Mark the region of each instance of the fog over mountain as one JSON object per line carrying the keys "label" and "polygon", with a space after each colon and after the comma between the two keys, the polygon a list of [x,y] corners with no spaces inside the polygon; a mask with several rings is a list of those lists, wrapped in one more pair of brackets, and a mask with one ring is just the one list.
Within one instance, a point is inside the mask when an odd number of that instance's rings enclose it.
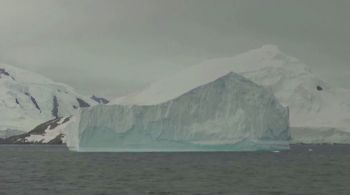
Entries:
{"label": "fog over mountain", "polygon": [[277,0],[219,0],[215,1],[209,0],[101,0],[0,0],[0,62],[28,69],[40,73],[57,81],[67,83],[83,93],[103,95],[107,97],[118,96],[137,90],[154,81],[192,65],[214,58],[230,57],[242,52],[270,44],[278,45],[280,49],[308,64],[316,74],[335,85],[349,88],[350,76],[349,66],[350,60],[349,50],[350,40],[348,36],[350,32],[350,2],[346,0],[308,0],[283,1]]}

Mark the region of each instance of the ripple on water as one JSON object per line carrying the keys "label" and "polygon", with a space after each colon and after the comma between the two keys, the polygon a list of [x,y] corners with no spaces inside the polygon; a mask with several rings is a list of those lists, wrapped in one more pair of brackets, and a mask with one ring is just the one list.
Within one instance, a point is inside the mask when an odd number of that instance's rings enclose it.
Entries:
{"label": "ripple on water", "polygon": [[350,190],[349,182],[350,176],[350,145],[294,145],[290,151],[282,151],[278,153],[268,152],[213,152],[207,153],[203,152],[195,153],[80,153],[70,152],[63,146],[21,146],[0,145],[0,194],[112,194],[243,194],[349,194]]}

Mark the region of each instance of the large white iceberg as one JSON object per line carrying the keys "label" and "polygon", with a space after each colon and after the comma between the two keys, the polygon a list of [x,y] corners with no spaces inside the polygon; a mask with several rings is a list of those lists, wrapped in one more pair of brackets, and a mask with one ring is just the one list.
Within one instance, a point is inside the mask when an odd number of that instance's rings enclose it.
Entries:
{"label": "large white iceberg", "polygon": [[[76,123],[72,123],[68,130],[67,145],[71,150],[80,151],[229,151],[252,150],[277,150],[289,148],[288,142],[290,137],[289,128],[289,109],[281,105],[271,92],[247,79],[237,74],[231,72],[224,75],[219,75],[196,82],[189,82],[185,86],[180,79],[177,86],[169,83],[163,83],[166,90],[153,96],[141,103],[124,103],[120,102],[114,105],[100,105],[82,110],[80,116],[75,118]],[[186,80],[191,78],[181,78]]]}

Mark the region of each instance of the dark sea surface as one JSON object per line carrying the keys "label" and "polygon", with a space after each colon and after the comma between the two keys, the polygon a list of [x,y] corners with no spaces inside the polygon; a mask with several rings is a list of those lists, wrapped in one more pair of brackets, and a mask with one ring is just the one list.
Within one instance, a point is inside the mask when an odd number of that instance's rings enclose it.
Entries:
{"label": "dark sea surface", "polygon": [[81,194],[85,195],[94,194],[150,194],[154,195],[191,194],[329,194],[350,194],[350,145],[294,145],[290,151],[274,152],[217,152],[205,153],[201,152],[195,153],[81,153],[69,152],[64,146],[26,145],[0,145],[0,195],[7,194],[14,195],[18,194],[33,195],[72,194],[76,195]]}

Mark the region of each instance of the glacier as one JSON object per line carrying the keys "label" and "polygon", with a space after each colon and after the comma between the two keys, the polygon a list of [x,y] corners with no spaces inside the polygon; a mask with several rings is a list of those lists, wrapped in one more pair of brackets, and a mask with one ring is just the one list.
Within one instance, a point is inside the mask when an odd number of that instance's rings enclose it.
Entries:
{"label": "glacier", "polygon": [[289,127],[289,109],[281,105],[271,92],[249,80],[233,72],[218,76],[218,77],[195,83],[182,84],[175,86],[167,85],[170,92],[177,92],[172,94],[158,93],[141,104],[131,103],[124,104],[120,102],[108,105],[99,105],[81,110],[80,114],[73,117],[76,122],[68,124],[67,131],[67,146],[74,151],[115,151],[119,152],[128,151],[222,151],[278,150],[288,149],[290,136]]}

